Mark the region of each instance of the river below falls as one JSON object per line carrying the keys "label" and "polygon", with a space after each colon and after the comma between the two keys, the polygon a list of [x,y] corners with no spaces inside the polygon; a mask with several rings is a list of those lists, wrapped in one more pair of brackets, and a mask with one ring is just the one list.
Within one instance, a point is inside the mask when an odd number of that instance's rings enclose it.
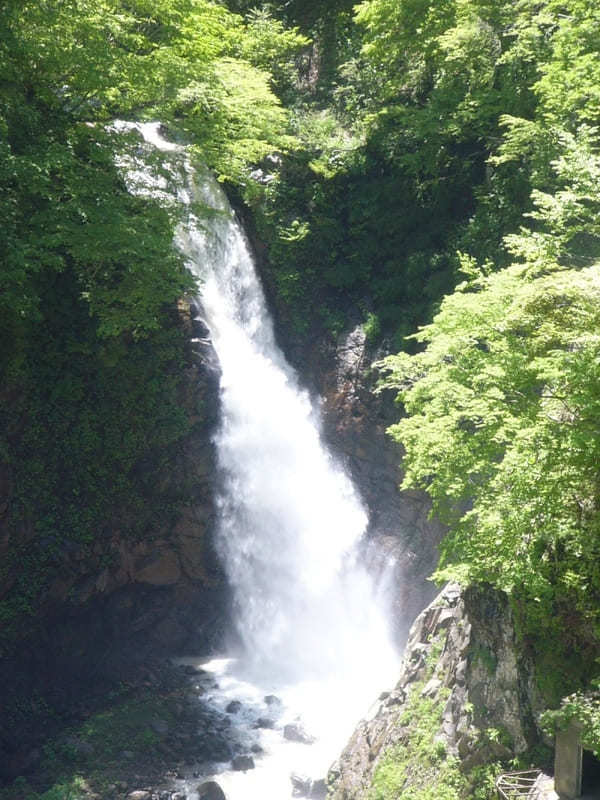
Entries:
{"label": "river below falls", "polygon": [[[190,797],[196,797],[197,787],[205,781],[216,781],[223,790],[228,800],[286,800],[293,797],[324,798],[327,771],[346,743],[357,721],[357,694],[364,700],[363,717],[368,714],[370,702],[378,698],[368,699],[364,687],[348,685],[333,676],[328,680],[307,680],[288,685],[261,684],[245,674],[242,663],[234,658],[213,658],[209,660],[186,657],[175,661],[186,668],[192,684],[189,701],[201,704],[213,719],[221,740],[222,759],[191,765],[177,784]],[[235,757],[239,759],[237,768],[232,767]]]}

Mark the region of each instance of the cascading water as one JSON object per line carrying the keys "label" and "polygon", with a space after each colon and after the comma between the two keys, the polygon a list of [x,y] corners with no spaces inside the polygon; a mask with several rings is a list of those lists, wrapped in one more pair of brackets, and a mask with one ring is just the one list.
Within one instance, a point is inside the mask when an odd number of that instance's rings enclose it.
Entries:
{"label": "cascading water", "polygon": [[[235,720],[239,733],[238,748],[254,748],[256,769],[242,773],[215,767],[229,800],[253,797],[278,800],[292,796],[291,771],[321,778],[376,695],[394,680],[398,657],[390,643],[386,625],[369,576],[357,559],[356,549],[368,519],[350,481],[321,443],[315,410],[275,343],[272,326],[245,238],[219,186],[211,177],[194,174],[183,150],[159,137],[157,124],[135,125],[152,146],[173,153],[169,167],[178,201],[188,207],[187,221],[179,227],[177,243],[201,284],[200,302],[221,367],[221,424],[216,443],[223,487],[218,502],[220,517],[217,545],[233,591],[239,639],[243,646],[235,659],[221,659],[204,666],[218,675],[220,689],[212,694],[212,701],[222,708],[234,698],[242,703]],[[167,183],[129,166],[129,182],[135,189],[136,177],[153,193],[168,191]],[[315,743],[288,741],[281,735],[285,725],[299,720]],[[213,211],[199,219],[193,210],[198,204]],[[269,709],[264,706],[264,695],[277,695]]]}

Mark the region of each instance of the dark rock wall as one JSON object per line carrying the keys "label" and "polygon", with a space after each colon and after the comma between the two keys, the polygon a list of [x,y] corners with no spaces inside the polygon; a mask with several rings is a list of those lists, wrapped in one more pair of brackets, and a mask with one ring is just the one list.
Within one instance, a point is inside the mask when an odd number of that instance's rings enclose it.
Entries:
{"label": "dark rock wall", "polygon": [[[194,307],[181,302],[180,318],[191,340],[180,399],[192,427],[165,469],[156,491],[183,499],[169,527],[159,526],[142,540],[132,540],[121,532],[119,509],[106,509],[111,518],[112,537],[97,544],[91,552],[66,553],[59,574],[47,591],[43,609],[9,655],[0,660],[0,763],[9,771],[22,769],[21,751],[43,738],[48,720],[66,718],[82,698],[100,697],[123,683],[144,684],[148,670],[167,656],[185,652],[203,653],[218,647],[226,625],[228,598],[224,577],[212,546],[216,471],[212,434],[218,421],[218,373],[210,343],[205,339]],[[11,587],[11,575],[5,575],[0,585],[0,596]],[[5,533],[0,539],[7,546]]]}

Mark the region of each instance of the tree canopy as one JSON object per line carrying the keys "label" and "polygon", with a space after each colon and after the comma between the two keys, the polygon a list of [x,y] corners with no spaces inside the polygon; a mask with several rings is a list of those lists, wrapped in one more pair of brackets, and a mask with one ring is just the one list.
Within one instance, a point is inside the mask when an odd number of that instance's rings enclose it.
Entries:
{"label": "tree canopy", "polygon": [[282,60],[306,42],[299,34],[283,30],[264,16],[259,37],[272,33],[268,57],[257,43],[255,27],[208,0],[163,0],[159,3],[73,0],[5,4],[0,12],[0,55],[5,99],[0,118],[3,184],[7,188],[2,199],[5,262],[0,299],[6,313],[15,317],[40,310],[35,278],[42,269],[73,270],[92,312],[102,320],[100,332],[117,334],[126,329],[139,332],[156,326],[156,311],[190,286],[170,246],[169,219],[154,203],[129,196],[112,161],[116,143],[103,124],[118,115],[159,114],[163,120],[177,119],[207,162],[226,175],[238,177],[244,166],[285,143],[286,116],[269,85],[270,77],[257,63]]}
{"label": "tree canopy", "polygon": [[598,429],[600,365],[600,268],[596,265],[575,271],[558,267],[542,271],[529,265],[515,265],[495,274],[474,276],[443,301],[439,315],[414,337],[427,348],[414,356],[403,354],[386,359],[387,385],[401,387],[400,395],[407,415],[389,430],[406,447],[404,487],[425,488],[434,500],[434,508],[452,529],[443,547],[445,569],[441,574],[489,582],[509,591],[524,586],[538,598],[562,584],[565,591],[575,591],[581,604],[596,617],[600,590],[597,571],[599,533],[597,464],[600,455]]}
{"label": "tree canopy", "polygon": [[[597,220],[600,206],[597,88],[600,72],[597,37],[598,11],[591,2],[510,5],[485,6],[487,24],[502,20],[494,73],[482,88],[487,97],[467,106],[481,122],[483,112],[494,127],[487,130],[487,177],[477,190],[478,204],[462,239],[456,239],[462,282],[443,299],[432,321],[410,337],[414,355],[403,353],[385,359],[383,385],[397,389],[404,415],[389,431],[404,447],[404,486],[426,489],[433,501],[435,512],[449,525],[437,577],[489,583],[509,591],[522,611],[527,634],[537,640],[538,654],[550,651],[543,630],[555,630],[555,651],[568,641],[575,653],[590,645],[586,660],[587,680],[595,671],[594,658],[600,639],[600,527],[598,402],[600,386],[600,240]],[[424,53],[431,59],[427,98],[410,113],[425,115],[450,75],[447,70],[431,78],[431,65],[461,53],[466,33],[463,21],[460,34],[430,10],[422,24],[437,44]],[[388,4],[375,0],[361,4],[359,15],[368,28],[367,58],[390,51],[380,39],[382,20],[393,12]],[[460,109],[478,82],[467,79],[438,132],[453,118],[471,124]],[[495,251],[486,244],[495,216],[501,236]],[[466,10],[482,19],[479,4],[460,4],[454,26]],[[563,679],[577,687],[576,670]],[[507,98],[512,84],[516,98]],[[452,40],[452,51],[442,48]]]}

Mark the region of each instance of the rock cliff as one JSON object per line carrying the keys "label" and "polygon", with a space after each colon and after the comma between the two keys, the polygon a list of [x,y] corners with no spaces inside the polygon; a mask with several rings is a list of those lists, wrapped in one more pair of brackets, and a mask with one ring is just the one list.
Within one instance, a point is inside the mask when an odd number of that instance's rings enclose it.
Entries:
{"label": "rock cliff", "polygon": [[[437,787],[440,797],[471,797],[477,767],[504,762],[540,743],[541,737],[535,722],[541,703],[534,683],[532,666],[518,651],[511,612],[506,596],[485,587],[462,590],[451,584],[419,616],[411,629],[397,685],[387,696],[382,697],[371,718],[360,723],[338,761],[333,765],[328,778],[330,800],[363,800],[368,797],[384,798],[419,797],[428,786]],[[455,794],[443,794],[452,787]]]}
{"label": "rock cliff", "polygon": [[[107,509],[109,535],[100,537],[92,548],[73,548],[62,553],[60,564],[45,593],[44,603],[35,618],[24,617],[21,634],[13,649],[0,658],[0,777],[18,773],[25,768],[21,753],[45,735],[43,727],[50,718],[58,721],[81,701],[105,694],[123,683],[143,683],[163,657],[179,652],[202,652],[219,643],[227,607],[227,594],[223,575],[212,548],[212,529],[214,522],[215,458],[211,438],[218,415],[218,374],[212,349],[193,305],[180,303],[178,323],[184,326],[189,342],[185,370],[180,386],[180,401],[190,424],[189,431],[166,461],[154,491],[176,509],[167,522],[159,519],[143,539],[127,536],[127,509]],[[4,526],[0,531],[0,553],[11,548],[11,537],[27,534]],[[0,597],[10,592],[15,576],[6,571],[0,575]],[[3,494],[10,494],[10,480],[0,481]],[[0,498],[0,514],[7,503]]]}

